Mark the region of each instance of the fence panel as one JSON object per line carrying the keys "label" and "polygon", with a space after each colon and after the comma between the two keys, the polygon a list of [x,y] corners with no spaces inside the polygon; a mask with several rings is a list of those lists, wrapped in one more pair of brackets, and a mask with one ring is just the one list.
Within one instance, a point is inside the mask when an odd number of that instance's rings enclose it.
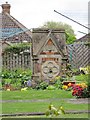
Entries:
{"label": "fence panel", "polygon": [[85,43],[81,42],[79,43],[75,43],[67,46],[68,50],[68,58],[70,63],[72,67],[73,68],[77,68],[84,67],[90,64],[90,48],[87,46],[83,44]]}
{"label": "fence panel", "polygon": [[3,68],[11,70],[15,68],[25,68],[23,69],[31,68],[31,58],[30,53],[28,54],[23,54],[25,53],[21,54],[13,54],[12,52],[10,53],[3,53],[2,57],[3,55]]}

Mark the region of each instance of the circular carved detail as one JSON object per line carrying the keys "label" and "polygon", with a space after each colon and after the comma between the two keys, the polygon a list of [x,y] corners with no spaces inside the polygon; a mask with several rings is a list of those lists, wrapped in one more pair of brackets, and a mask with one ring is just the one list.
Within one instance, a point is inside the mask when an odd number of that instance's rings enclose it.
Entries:
{"label": "circular carved detail", "polygon": [[44,77],[45,75],[45,77],[50,79],[53,78],[59,74],[59,67],[55,61],[46,61],[42,66],[42,73]]}
{"label": "circular carved detail", "polygon": [[54,74],[56,74],[58,71],[58,69],[55,65],[52,69]]}
{"label": "circular carved detail", "polygon": [[49,71],[49,70],[47,66],[45,66],[43,67],[43,71],[46,75]]}

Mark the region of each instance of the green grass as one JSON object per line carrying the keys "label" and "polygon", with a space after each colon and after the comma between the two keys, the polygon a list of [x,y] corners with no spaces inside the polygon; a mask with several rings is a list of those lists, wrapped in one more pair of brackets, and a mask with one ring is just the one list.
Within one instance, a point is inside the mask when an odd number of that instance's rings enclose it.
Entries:
{"label": "green grass", "polygon": [[[88,108],[88,104],[74,104],[67,101],[67,98],[70,98],[71,99],[76,97],[73,97],[70,91],[58,90],[29,90],[27,91],[3,91],[2,94],[2,99],[5,100],[31,100],[33,101],[25,102],[8,102],[2,103],[2,112],[3,114],[8,113],[6,114],[10,113],[8,114],[15,113],[22,113],[39,112],[45,112],[48,108],[49,104],[51,103],[57,108],[62,105],[66,111],[69,110],[86,110],[87,112]],[[60,117],[66,118],[70,117],[68,118],[77,118],[75,117],[87,118],[88,114],[67,114],[65,115],[61,115]],[[39,116],[37,117],[41,117],[43,116]],[[29,115],[28,117],[30,117]],[[34,117],[33,115],[32,117]],[[43,117],[45,117],[44,115]],[[35,100],[37,101],[34,101]],[[40,100],[42,101],[39,101]]]}
{"label": "green grass", "polygon": [[[77,104],[66,103],[68,102],[64,99],[67,98],[73,98],[70,91],[58,90],[44,90],[46,91],[40,90],[31,90],[29,91],[22,91],[24,92],[18,91],[3,91],[2,94],[2,99],[5,100],[37,100],[36,102],[32,101],[34,102],[26,102],[22,103],[24,102],[3,103],[2,108],[4,113],[8,113],[23,112],[37,112],[41,111],[39,112],[45,111],[45,110],[48,106],[50,103],[51,102],[57,107],[61,105],[62,104],[66,110],[70,110],[71,109],[75,110],[86,109],[87,111],[87,106],[88,108],[87,104],[81,104],[75,105]],[[46,99],[48,101],[43,101]],[[37,101],[39,100],[44,100],[42,101]],[[63,99],[65,100],[62,100]]]}
{"label": "green grass", "polygon": [[[47,110],[50,103],[50,101],[46,102],[27,102],[29,103],[24,102],[18,103],[20,102],[14,103],[3,103],[2,108],[2,112],[5,113],[25,113],[29,112],[27,113],[32,112],[45,112]],[[52,104],[57,108],[62,105],[63,106],[65,110],[88,110],[88,105],[86,104],[75,104],[67,103],[67,101],[59,101],[61,100],[55,101],[56,100],[52,101]]]}
{"label": "green grass", "polygon": [[2,94],[2,99],[5,100],[27,100],[38,99],[42,99],[57,98],[73,98],[73,97],[70,91],[58,90],[29,90],[27,91],[3,91]]}

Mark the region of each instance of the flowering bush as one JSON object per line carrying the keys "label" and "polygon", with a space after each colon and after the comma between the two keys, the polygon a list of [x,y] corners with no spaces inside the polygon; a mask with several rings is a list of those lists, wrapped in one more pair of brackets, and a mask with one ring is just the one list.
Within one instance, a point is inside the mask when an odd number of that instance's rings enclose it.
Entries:
{"label": "flowering bush", "polygon": [[63,84],[62,89],[70,91],[71,89],[72,91],[72,86],[75,84],[72,83],[68,83],[67,85],[64,85]]}
{"label": "flowering bush", "polygon": [[77,98],[90,98],[90,91],[89,93],[90,89],[90,86],[89,85],[85,83],[75,84],[70,83],[66,85],[64,85],[63,84],[62,89],[67,90],[72,90],[72,95],[76,97]]}
{"label": "flowering bush", "polygon": [[83,70],[85,74],[90,74],[90,66],[88,66],[84,68],[82,67],[79,68],[80,71]]}
{"label": "flowering bush", "polygon": [[78,98],[89,98],[90,96],[90,92],[89,94],[88,86],[84,83],[80,83],[82,84],[76,84],[72,86],[72,95],[77,97]]}

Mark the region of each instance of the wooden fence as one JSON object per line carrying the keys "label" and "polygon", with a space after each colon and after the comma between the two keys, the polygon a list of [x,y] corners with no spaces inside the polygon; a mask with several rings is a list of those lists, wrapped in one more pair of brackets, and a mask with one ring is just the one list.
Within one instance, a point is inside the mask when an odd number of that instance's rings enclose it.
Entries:
{"label": "wooden fence", "polygon": [[11,69],[18,68],[22,68],[26,69],[29,68],[30,70],[31,66],[31,57],[30,53],[26,54],[22,53],[24,54],[13,54],[12,52],[10,53],[3,53],[2,58],[2,60],[3,68],[13,70]]}
{"label": "wooden fence", "polygon": [[[90,48],[88,46],[84,45],[84,44],[83,42],[79,43],[76,42],[76,43],[68,45],[67,44],[68,54],[68,58],[70,63],[72,67],[72,68],[76,68],[85,67],[85,66],[90,65]],[[2,54],[2,60],[3,68],[11,69],[16,68],[25,68],[25,69],[27,68],[31,68],[31,55],[30,53],[26,54],[22,53],[24,54],[13,54],[12,52],[10,53],[6,53],[8,52]]]}
{"label": "wooden fence", "polygon": [[73,44],[67,46],[68,50],[68,58],[70,63],[73,68],[77,68],[84,67],[88,65],[90,65],[90,48],[87,46],[82,42],[79,43],[77,42]]}

